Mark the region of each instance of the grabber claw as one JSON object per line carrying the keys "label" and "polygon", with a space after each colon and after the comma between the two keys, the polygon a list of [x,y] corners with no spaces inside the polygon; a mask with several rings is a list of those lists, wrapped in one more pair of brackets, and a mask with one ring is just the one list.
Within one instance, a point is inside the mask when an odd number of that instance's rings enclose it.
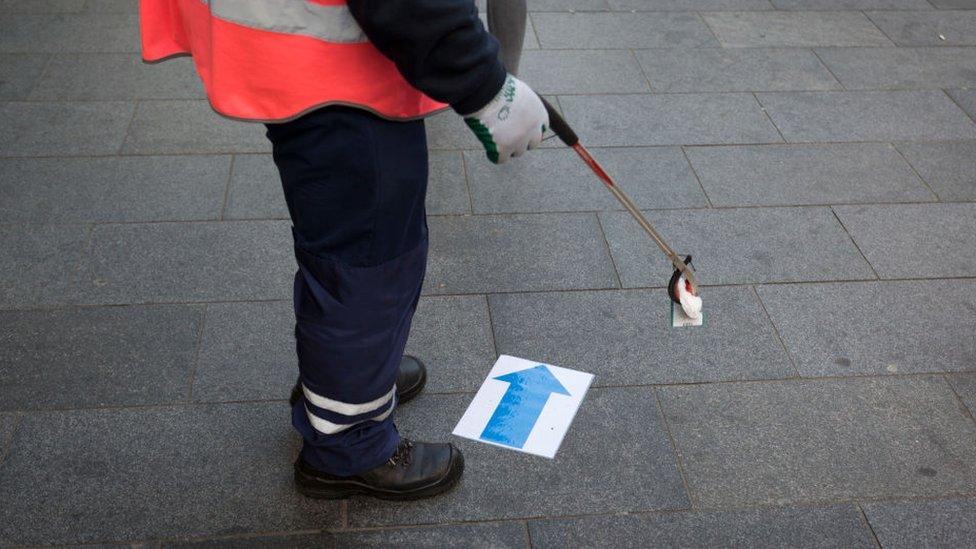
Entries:
{"label": "grabber claw", "polygon": [[[670,279],[667,287],[669,296],[674,302],[680,304],[680,300],[678,290],[678,282],[682,280],[682,275],[687,271],[684,269],[680,269],[676,267]],[[697,294],[697,290],[688,280],[686,276],[684,282],[688,285],[685,289],[693,294]],[[692,258],[690,255],[685,257],[683,264],[689,266],[691,265]]]}

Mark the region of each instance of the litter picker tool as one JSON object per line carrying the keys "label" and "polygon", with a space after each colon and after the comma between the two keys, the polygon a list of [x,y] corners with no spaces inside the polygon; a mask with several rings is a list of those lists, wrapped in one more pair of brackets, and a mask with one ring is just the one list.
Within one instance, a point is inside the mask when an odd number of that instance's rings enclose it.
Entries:
{"label": "litter picker tool", "polygon": [[673,273],[667,287],[671,300],[679,305],[689,319],[701,319],[701,299],[690,255],[682,258],[669,246],[632,201],[582,145],[574,131],[548,101],[541,99],[548,112],[551,129],[560,140],[575,151],[668,258],[674,268]]}

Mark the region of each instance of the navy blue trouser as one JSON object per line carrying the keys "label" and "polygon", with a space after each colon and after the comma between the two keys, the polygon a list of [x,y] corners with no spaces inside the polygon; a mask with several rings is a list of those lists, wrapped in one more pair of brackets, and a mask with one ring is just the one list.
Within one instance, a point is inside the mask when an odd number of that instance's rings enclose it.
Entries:
{"label": "navy blue trouser", "polygon": [[292,221],[298,270],[294,282],[297,351],[303,395],[292,411],[293,424],[305,441],[300,455],[310,466],[333,475],[354,475],[384,463],[400,441],[393,420],[395,380],[424,277],[427,249],[425,199],[427,179],[427,146],[423,120],[395,123],[356,108],[326,107],[286,123],[266,126]]}

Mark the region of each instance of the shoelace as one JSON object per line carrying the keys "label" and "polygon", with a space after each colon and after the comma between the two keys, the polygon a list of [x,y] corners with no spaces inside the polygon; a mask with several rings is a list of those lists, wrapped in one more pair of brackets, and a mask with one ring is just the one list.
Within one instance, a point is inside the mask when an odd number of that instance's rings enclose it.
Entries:
{"label": "shoelace", "polygon": [[411,451],[414,443],[408,439],[402,439],[394,453],[388,460],[388,464],[391,468],[401,464],[405,466],[410,465]]}

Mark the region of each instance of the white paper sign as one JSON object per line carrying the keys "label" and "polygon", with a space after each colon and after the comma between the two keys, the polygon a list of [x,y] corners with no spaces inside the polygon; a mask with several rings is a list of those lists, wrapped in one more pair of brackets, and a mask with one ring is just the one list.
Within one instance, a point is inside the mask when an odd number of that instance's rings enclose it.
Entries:
{"label": "white paper sign", "polygon": [[554,457],[593,379],[591,374],[504,355],[498,359],[469,406],[453,431],[458,436],[550,458]]}

